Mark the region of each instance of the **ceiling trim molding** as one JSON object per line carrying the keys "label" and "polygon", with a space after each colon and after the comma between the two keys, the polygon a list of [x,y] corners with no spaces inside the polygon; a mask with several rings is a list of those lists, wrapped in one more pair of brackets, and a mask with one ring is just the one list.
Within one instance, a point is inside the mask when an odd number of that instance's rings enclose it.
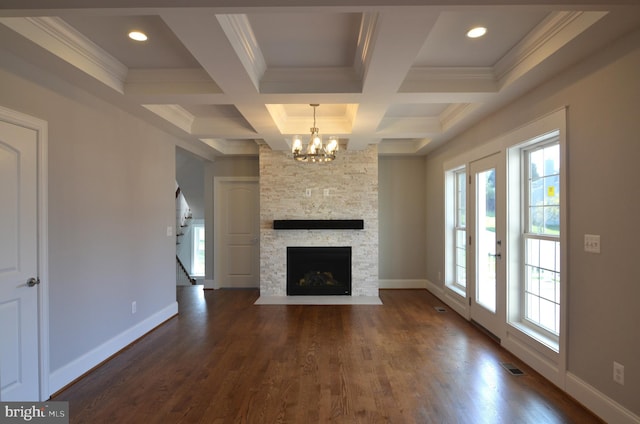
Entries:
{"label": "ceiling trim molding", "polygon": [[262,79],[260,86],[261,93],[273,94],[280,93],[362,93],[362,82],[357,76],[352,67],[302,67],[300,68],[269,68]]}
{"label": "ceiling trim molding", "polygon": [[360,80],[364,80],[366,70],[370,61],[372,51],[373,41],[377,26],[378,20],[378,13],[374,12],[364,12],[362,15],[361,23],[354,61],[354,68],[355,72],[360,78]]}
{"label": "ceiling trim molding", "polygon": [[438,135],[442,133],[442,127],[439,117],[403,117],[399,118],[391,117],[390,116],[382,119],[375,134],[384,138],[388,135],[392,135],[396,138],[408,138],[412,139],[418,137],[423,137],[427,135]]}
{"label": "ceiling trim molding", "polygon": [[494,74],[496,79],[503,86],[522,76],[561,48],[607,14],[607,12],[562,11],[552,13],[526,36],[522,41],[517,44],[502,58],[494,65]]}
{"label": "ceiling trim molding", "polygon": [[194,120],[194,116],[182,107],[178,105],[150,105],[142,105],[142,106],[189,134],[191,134],[191,131]]}
{"label": "ceiling trim molding", "polygon": [[125,94],[129,95],[142,94],[222,94],[222,90],[209,76],[202,68],[191,68],[189,69],[131,69],[127,75],[125,86]]}
{"label": "ceiling trim molding", "polygon": [[480,105],[476,103],[460,103],[458,104],[453,104],[449,106],[441,113],[439,118],[442,130],[444,132],[451,128],[462,120]]}
{"label": "ceiling trim molding", "polygon": [[493,68],[489,67],[413,67],[408,73],[399,90],[400,93],[441,92],[479,92],[494,93],[498,91],[498,87],[495,78]]}
{"label": "ceiling trim molding", "polygon": [[259,90],[260,86],[260,81],[264,75],[267,69],[267,65],[252,29],[249,21],[247,15],[241,14],[227,14],[223,15],[215,15],[221,27],[248,73],[255,87]]}
{"label": "ceiling trim molding", "polygon": [[89,40],[76,30],[61,19],[56,17],[35,17],[31,18],[0,18],[0,22],[46,50],[98,80],[104,84],[122,94],[124,90],[124,82],[128,72],[128,68],[104,50]]}
{"label": "ceiling trim molding", "polygon": [[220,155],[257,155],[259,150],[258,145],[254,140],[235,140],[213,139],[206,139],[204,137],[201,141],[218,152]]}

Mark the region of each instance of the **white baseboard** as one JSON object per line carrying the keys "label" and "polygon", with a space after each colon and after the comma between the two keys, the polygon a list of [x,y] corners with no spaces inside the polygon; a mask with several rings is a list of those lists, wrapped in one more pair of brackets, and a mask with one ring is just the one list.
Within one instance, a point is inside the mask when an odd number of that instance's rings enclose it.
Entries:
{"label": "white baseboard", "polygon": [[[563,376],[558,372],[558,368],[524,344],[520,343],[514,337],[507,337],[503,342],[504,347],[575,399],[607,423],[626,424],[640,424],[640,417],[627,409],[602,393],[570,372],[565,372]],[[464,305],[457,300],[454,294],[450,294],[448,290],[426,279],[426,289],[468,320],[468,313]]]}
{"label": "white baseboard", "polygon": [[640,417],[627,409],[599,391],[570,372],[566,373],[566,392],[580,403],[584,405],[601,418],[607,423],[626,424],[640,424]]}
{"label": "white baseboard", "polygon": [[379,289],[425,289],[427,286],[427,280],[419,279],[399,279],[389,280],[379,279]]}
{"label": "white baseboard", "polygon": [[444,291],[442,287],[434,283],[429,280],[425,280],[425,285],[428,291],[430,292],[441,300],[443,300],[444,295]]}
{"label": "white baseboard", "polygon": [[432,294],[438,298],[444,303],[464,318],[468,320],[469,318],[469,312],[467,307],[465,303],[465,298],[459,296],[454,293],[448,289],[442,287],[434,283],[427,279],[427,290]]}
{"label": "white baseboard", "polygon": [[49,396],[54,393],[60,390],[96,366],[138,339],[178,313],[178,304],[175,302],[109,340],[99,346],[51,373],[49,377]]}

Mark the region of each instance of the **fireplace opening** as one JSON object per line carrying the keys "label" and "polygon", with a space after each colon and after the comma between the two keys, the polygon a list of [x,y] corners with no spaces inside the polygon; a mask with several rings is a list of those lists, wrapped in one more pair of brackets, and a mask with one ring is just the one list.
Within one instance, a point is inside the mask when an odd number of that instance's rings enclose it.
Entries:
{"label": "fireplace opening", "polygon": [[287,247],[287,295],[351,295],[351,247]]}

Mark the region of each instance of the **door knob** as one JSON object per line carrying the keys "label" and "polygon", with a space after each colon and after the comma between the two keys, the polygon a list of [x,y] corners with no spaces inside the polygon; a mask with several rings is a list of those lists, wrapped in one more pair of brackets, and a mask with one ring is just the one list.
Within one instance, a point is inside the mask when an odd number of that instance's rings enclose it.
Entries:
{"label": "door knob", "polygon": [[33,278],[29,278],[26,284],[27,284],[28,287],[33,287],[39,284],[40,284],[40,280],[38,278],[32,277]]}

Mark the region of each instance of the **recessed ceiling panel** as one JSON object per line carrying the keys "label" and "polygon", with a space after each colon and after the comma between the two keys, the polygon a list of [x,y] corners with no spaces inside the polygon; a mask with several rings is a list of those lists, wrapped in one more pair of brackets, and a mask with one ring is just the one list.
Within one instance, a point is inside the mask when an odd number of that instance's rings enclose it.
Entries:
{"label": "recessed ceiling panel", "polygon": [[412,117],[420,117],[439,116],[450,104],[434,103],[425,103],[423,104],[395,104],[390,106],[385,115],[385,117],[393,118]]}
{"label": "recessed ceiling panel", "polygon": [[[418,56],[413,66],[436,67],[491,67],[548,15],[548,11],[537,9],[519,11],[509,10],[498,10],[451,12],[443,12],[440,16]],[[472,40],[466,36],[467,31],[476,26],[483,26],[487,28],[486,36]]]}
{"label": "recessed ceiling panel", "polygon": [[242,115],[234,105],[199,105],[185,105],[182,107],[195,117],[215,117],[238,118],[242,118]]}
{"label": "recessed ceiling panel", "polygon": [[265,13],[249,15],[249,20],[258,43],[268,67],[349,67],[353,66],[361,19],[361,13]]}
{"label": "recessed ceiling panel", "polygon": [[[199,64],[159,16],[110,16],[74,15],[65,17],[65,21],[89,39],[129,68],[138,69],[184,68],[200,68]],[[129,39],[128,33],[134,30],[141,31],[148,35],[148,41],[138,42]]]}

